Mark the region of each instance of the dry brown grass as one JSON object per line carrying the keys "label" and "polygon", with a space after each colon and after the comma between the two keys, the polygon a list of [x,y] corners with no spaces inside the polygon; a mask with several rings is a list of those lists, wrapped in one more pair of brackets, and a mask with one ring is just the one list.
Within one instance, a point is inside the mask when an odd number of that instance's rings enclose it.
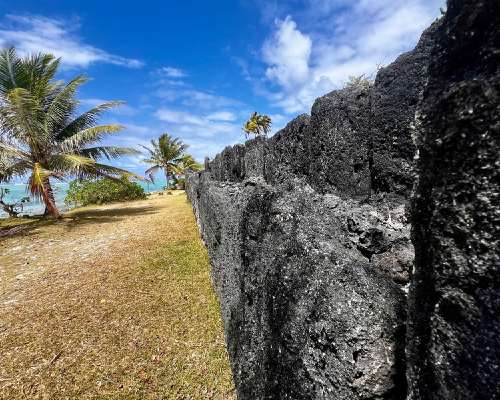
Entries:
{"label": "dry brown grass", "polygon": [[0,240],[0,398],[5,399],[234,399],[234,392],[224,343],[218,303],[210,285],[209,266],[206,251],[199,239],[192,212],[184,195],[171,196],[153,196],[145,201],[86,208],[69,213],[61,222],[34,222]]}

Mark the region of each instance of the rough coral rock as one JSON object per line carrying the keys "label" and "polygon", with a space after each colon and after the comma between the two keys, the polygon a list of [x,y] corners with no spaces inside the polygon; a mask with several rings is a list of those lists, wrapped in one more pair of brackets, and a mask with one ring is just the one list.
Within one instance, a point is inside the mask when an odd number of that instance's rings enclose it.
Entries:
{"label": "rough coral rock", "polygon": [[374,398],[403,399],[405,391],[404,375],[405,295],[399,283],[406,283],[405,278],[394,279],[395,274],[369,262],[374,254],[397,254],[400,245],[410,249],[408,228],[404,215],[387,203],[387,208],[345,200],[333,194],[320,195],[299,179],[277,186],[268,185],[263,179],[250,179],[239,183],[213,181],[207,172],[190,176],[188,187],[211,259],[214,284],[220,299],[229,353],[239,399],[357,399]]}
{"label": "rough coral rock", "polygon": [[[392,120],[412,119],[414,111],[405,104],[398,108],[393,105],[406,93],[416,98],[424,83],[419,80],[409,91],[404,78],[387,84],[400,90],[387,91],[387,85],[378,83],[369,87],[353,85],[320,98],[315,102],[310,116],[299,116],[270,139],[259,138],[226,149],[206,165],[206,171],[188,177],[187,188],[211,259],[213,282],[220,299],[228,349],[239,399],[402,399],[406,397],[405,354],[406,290],[412,268],[413,252],[405,209],[407,200],[389,185],[387,193],[373,189],[373,135],[387,135],[374,129],[382,124],[373,113],[372,102],[375,97],[383,112],[380,117],[397,126]],[[426,69],[425,45],[420,44],[414,52],[397,60],[377,82],[386,82],[393,69],[412,78]],[[397,147],[384,156],[397,160],[410,157],[399,153]],[[408,141],[412,135],[409,128],[399,133]]]}
{"label": "rough coral rock", "polygon": [[[450,0],[448,14],[425,31],[417,47],[378,72],[374,85],[351,85],[318,98],[309,115],[300,115],[270,139],[259,138],[228,148],[205,164],[205,171],[188,176],[186,188],[211,259],[213,284],[220,300],[229,356],[239,399],[369,399],[373,400],[432,399],[500,399],[500,336],[499,183],[500,3],[496,0]],[[415,177],[419,178],[411,215],[416,253],[416,271],[407,205]],[[411,282],[408,326],[407,293]]]}
{"label": "rough coral rock", "polygon": [[428,85],[419,108],[419,180],[415,195],[412,220],[414,230],[413,239],[416,249],[416,269],[411,291],[408,374],[411,399],[500,399],[500,142],[500,2],[496,0],[451,0],[448,4],[448,11],[438,32],[439,41],[431,56]]}
{"label": "rough coral rock", "polygon": [[270,139],[259,138],[226,149],[207,165],[206,171],[188,177],[187,188],[211,259],[213,281],[220,299],[229,353],[239,399],[402,399],[406,396],[405,352],[406,289],[411,271],[413,252],[405,208],[408,199],[395,193],[377,193],[371,190],[370,137],[372,119],[370,105],[373,88],[348,87],[317,100],[310,116],[299,116]]}

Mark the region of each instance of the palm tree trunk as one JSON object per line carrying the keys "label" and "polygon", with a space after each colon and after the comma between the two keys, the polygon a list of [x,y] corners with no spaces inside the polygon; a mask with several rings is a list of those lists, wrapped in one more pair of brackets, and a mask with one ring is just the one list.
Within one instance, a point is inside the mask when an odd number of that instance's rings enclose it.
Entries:
{"label": "palm tree trunk", "polygon": [[57,219],[59,219],[61,216],[56,206],[53,191],[48,178],[44,182],[44,188],[42,192],[42,198],[45,205],[45,211],[44,215],[50,215]]}
{"label": "palm tree trunk", "polygon": [[168,191],[169,187],[169,174],[167,169],[165,167],[164,171],[166,179],[166,188]]}

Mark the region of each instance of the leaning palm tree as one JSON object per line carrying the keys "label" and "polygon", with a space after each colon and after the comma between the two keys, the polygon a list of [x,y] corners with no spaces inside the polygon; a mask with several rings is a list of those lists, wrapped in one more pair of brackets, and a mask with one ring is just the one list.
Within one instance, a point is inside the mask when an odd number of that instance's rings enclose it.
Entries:
{"label": "leaning palm tree", "polygon": [[244,126],[243,129],[245,132],[246,136],[253,134],[257,137],[260,136],[267,136],[270,130],[271,123],[271,119],[269,116],[260,114],[254,112]]}
{"label": "leaning palm tree", "polygon": [[112,146],[95,146],[105,135],[118,132],[123,128],[118,125],[96,125],[98,117],[106,110],[118,106],[122,102],[108,102],[98,106],[78,116],[76,113],[79,103],[76,99],[77,89],[88,80],[82,76],[78,76],[67,83],[54,79],[61,60],[49,54],[37,54],[22,58],[17,56],[15,50],[11,48],[0,52],[0,180],[6,181],[15,176],[29,175],[28,186],[32,196],[42,200],[46,208],[46,213],[58,218],[60,214],[56,206],[50,179],[62,180],[67,176],[74,176],[80,179],[104,176],[113,178],[134,175],[125,170],[98,162],[102,158],[111,159],[124,155],[137,153],[134,149]]}
{"label": "leaning palm tree", "polygon": [[169,185],[170,177],[176,174],[182,173],[180,165],[184,153],[188,146],[182,142],[179,138],[173,138],[168,133],[164,133],[158,140],[151,140],[152,148],[142,146],[145,150],[149,152],[150,157],[143,162],[154,165],[144,172],[150,177],[151,181],[154,181],[154,174],[160,170],[163,170],[166,178],[166,186],[168,189]]}

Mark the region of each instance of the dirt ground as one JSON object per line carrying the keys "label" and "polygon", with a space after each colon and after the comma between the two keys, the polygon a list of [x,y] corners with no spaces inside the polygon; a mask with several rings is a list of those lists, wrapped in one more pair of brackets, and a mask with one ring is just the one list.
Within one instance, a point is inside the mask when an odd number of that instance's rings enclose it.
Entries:
{"label": "dirt ground", "polygon": [[84,208],[68,213],[62,221],[36,221],[19,225],[13,224],[0,230],[0,399],[234,399],[234,391],[225,347],[218,303],[210,284],[209,265],[206,251],[199,238],[190,205],[182,192],[175,195],[152,195],[148,200]]}

